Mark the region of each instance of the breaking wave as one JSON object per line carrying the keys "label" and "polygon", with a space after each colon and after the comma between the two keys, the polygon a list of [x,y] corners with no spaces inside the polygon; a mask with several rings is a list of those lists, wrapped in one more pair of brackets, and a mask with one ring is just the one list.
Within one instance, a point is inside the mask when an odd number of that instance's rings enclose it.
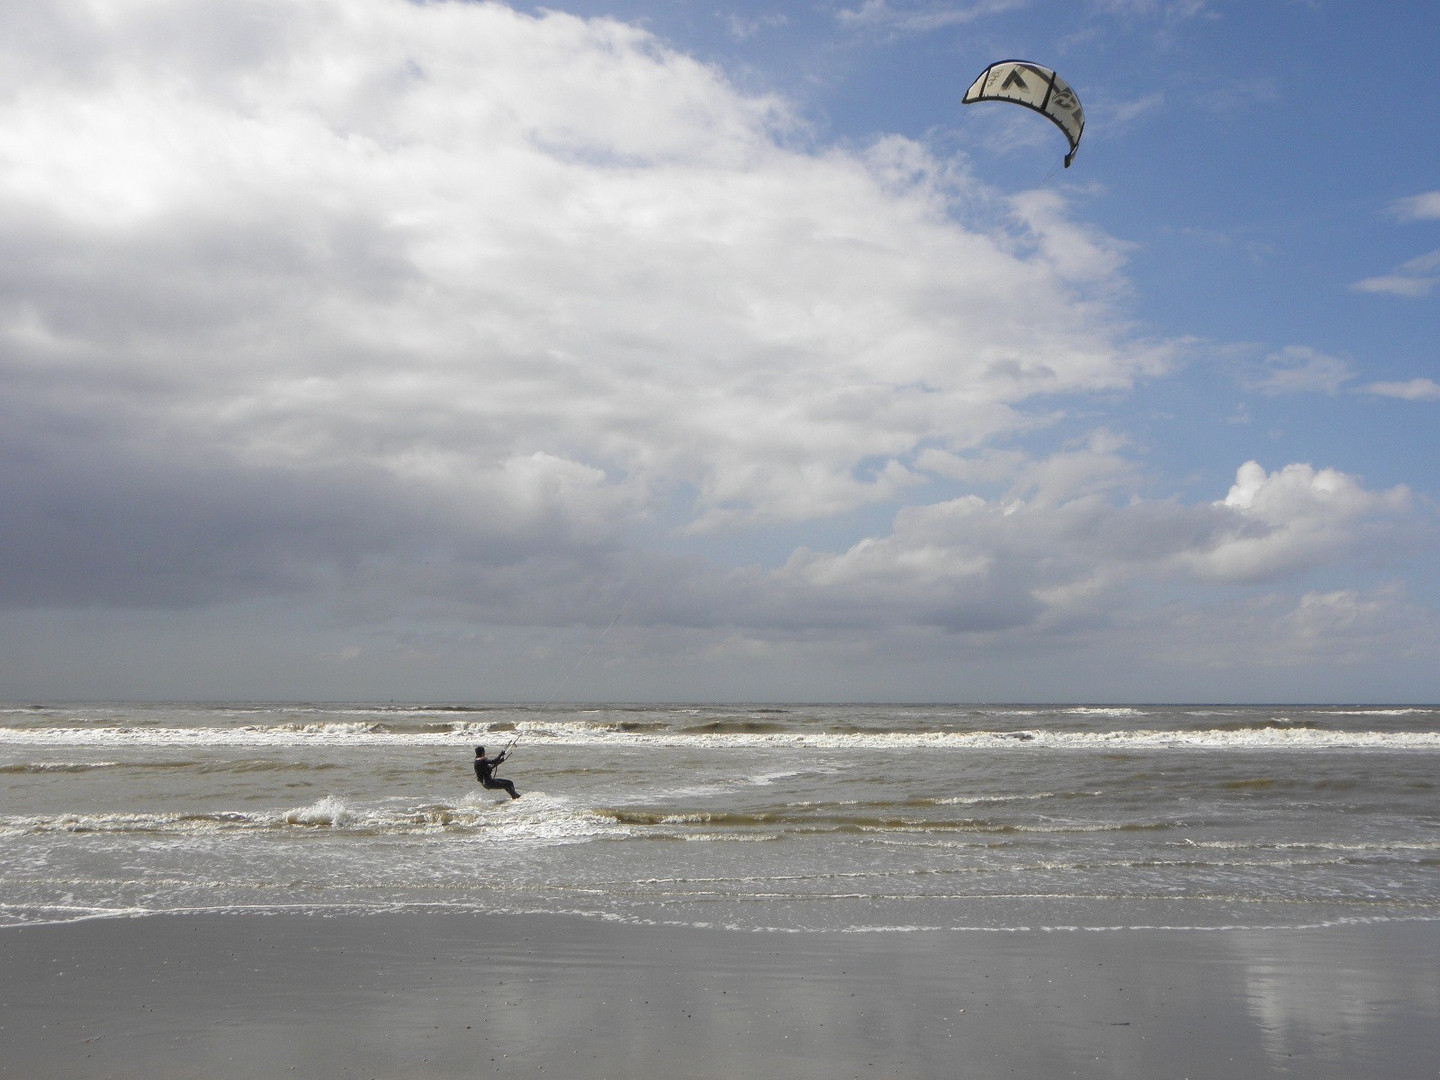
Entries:
{"label": "breaking wave", "polygon": [[[1309,724],[1242,725],[1193,730],[1076,732],[1035,730],[939,731],[796,732],[766,722],[740,721],[699,725],[690,729],[631,722],[615,724],[544,722],[520,724],[519,731],[527,741],[557,746],[619,746],[669,748],[723,748],[906,749],[925,748],[967,750],[1012,748],[1018,751],[1161,749],[1317,750],[1321,749],[1440,750],[1440,731],[1398,732],[1323,730]],[[441,725],[442,730],[395,729],[375,722],[321,722],[228,728],[143,728],[128,726],[101,728],[0,728],[0,744],[39,746],[195,746],[218,747],[337,745],[452,746],[457,742],[516,733],[514,726]]]}

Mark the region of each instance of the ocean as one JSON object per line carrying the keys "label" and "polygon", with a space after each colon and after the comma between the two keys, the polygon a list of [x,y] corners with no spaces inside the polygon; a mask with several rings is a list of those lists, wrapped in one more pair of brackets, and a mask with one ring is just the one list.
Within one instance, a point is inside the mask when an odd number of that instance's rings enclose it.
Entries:
{"label": "ocean", "polygon": [[[421,911],[570,914],[611,921],[776,932],[1287,927],[1440,919],[1440,708],[1297,706],[190,704],[21,704],[0,709],[0,927],[167,913],[237,912],[339,914]],[[478,787],[470,764],[476,743],[496,753],[517,740],[502,773],[520,787],[520,801]]]}

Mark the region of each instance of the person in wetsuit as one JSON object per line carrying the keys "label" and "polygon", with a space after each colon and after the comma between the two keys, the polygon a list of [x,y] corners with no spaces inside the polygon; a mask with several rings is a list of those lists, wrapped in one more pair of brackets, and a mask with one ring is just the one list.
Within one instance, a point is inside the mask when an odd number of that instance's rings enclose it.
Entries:
{"label": "person in wetsuit", "polygon": [[475,751],[474,769],[477,779],[485,789],[499,789],[507,791],[513,800],[520,797],[512,781],[495,776],[493,772],[506,758],[506,752],[502,751],[493,761],[487,758],[484,746],[476,746]]}

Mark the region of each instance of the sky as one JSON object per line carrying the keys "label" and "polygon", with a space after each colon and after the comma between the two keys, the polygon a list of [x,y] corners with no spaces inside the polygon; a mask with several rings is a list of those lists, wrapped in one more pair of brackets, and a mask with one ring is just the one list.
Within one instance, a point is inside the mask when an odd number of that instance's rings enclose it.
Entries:
{"label": "sky", "polygon": [[[441,0],[34,0],[0,6],[0,699],[567,701],[1435,702],[1439,700],[1440,130],[1440,9],[1430,0],[1367,6],[1339,0],[558,0],[545,4]],[[1083,101],[1088,125],[1071,169],[1058,127],[1014,104],[960,102],[986,64],[1014,57],[1054,67]]]}

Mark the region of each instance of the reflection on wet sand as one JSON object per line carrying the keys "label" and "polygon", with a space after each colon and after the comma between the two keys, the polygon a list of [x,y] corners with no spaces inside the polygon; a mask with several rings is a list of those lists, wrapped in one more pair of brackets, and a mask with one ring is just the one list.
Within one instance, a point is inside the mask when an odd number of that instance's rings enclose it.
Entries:
{"label": "reflection on wet sand", "polygon": [[1307,930],[1148,930],[777,934],[628,925],[598,919],[410,913],[359,917],[263,915],[164,916],[16,928],[0,932],[0,963],[7,975],[0,1015],[7,1047],[0,1075],[42,1079],[86,1075],[205,1076],[218,1080],[298,1073],[312,1077],[562,1076],[575,1080],[628,1076],[833,1078],[859,1076],[1140,1080],[1299,1076],[1312,1080],[1408,1080],[1433,1073],[1433,1018],[1440,1009],[1440,922],[1347,925]]}

